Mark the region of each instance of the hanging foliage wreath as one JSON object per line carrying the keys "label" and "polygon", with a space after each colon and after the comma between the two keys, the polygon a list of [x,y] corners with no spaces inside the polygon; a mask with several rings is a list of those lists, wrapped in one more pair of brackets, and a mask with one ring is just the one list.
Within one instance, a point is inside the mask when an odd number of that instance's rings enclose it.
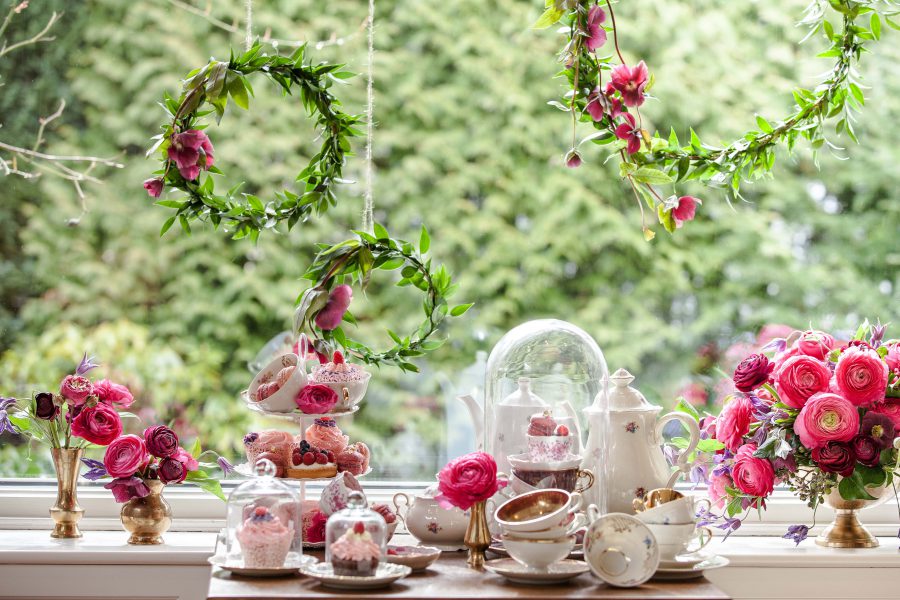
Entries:
{"label": "hanging foliage wreath", "polygon": [[[724,188],[730,198],[740,199],[741,184],[769,173],[775,164],[775,146],[784,142],[790,152],[800,138],[808,140],[815,151],[830,143],[825,132],[825,121],[835,119],[834,134],[845,134],[856,142],[851,113],[860,109],[866,100],[852,67],[866,49],[865,43],[880,39],[883,23],[896,30],[900,25],[890,18],[897,15],[899,4],[893,0],[813,0],[800,24],[809,27],[807,38],[822,35],[831,47],[817,56],[834,59],[834,65],[821,82],[812,89],[798,88],[793,93],[796,105],[792,114],[774,122],[757,115],[757,127],[724,147],[704,143],[691,128],[689,143],[682,143],[673,127],[665,138],[644,128],[641,108],[654,81],[643,61],[629,66],[621,53],[613,4],[610,0],[546,0],[546,10],[533,27],[543,29],[562,22],[567,39],[558,59],[566,66],[560,75],[567,78],[569,88],[560,102],[549,103],[572,116],[573,143],[564,160],[569,168],[582,165],[581,145],[587,142],[607,146],[620,160],[620,174],[631,186],[641,212],[644,235],[649,241],[655,234],[645,219],[644,204],[669,233],[693,218],[700,200],[691,196],[662,195],[657,188],[696,180],[714,188]],[[597,131],[578,141],[577,123],[590,122]],[[612,32],[612,54],[604,55],[600,50],[608,45],[608,32]]]}
{"label": "hanging foliage wreath", "polygon": [[[332,84],[354,76],[339,64],[322,63],[314,65],[304,63],[305,45],[299,47],[291,56],[266,55],[258,42],[237,58],[232,52],[229,62],[212,60],[206,65],[187,74],[180,97],[176,100],[166,92],[163,104],[170,121],[164,124],[147,156],[160,153],[162,166],[143,186],[152,197],[159,198],[167,188],[185,192],[186,197],[176,200],[161,200],[156,203],[176,211],[162,226],[163,234],[178,220],[185,231],[190,233],[190,222],[194,220],[208,221],[217,227],[221,224],[238,239],[248,236],[255,241],[261,231],[286,221],[289,229],[314,213],[321,214],[336,203],[335,187],[342,182],[343,165],[351,150],[349,138],[362,134],[353,127],[360,121],[360,117],[344,113],[338,100],[330,91]],[[304,187],[297,193],[285,189],[267,203],[252,194],[238,194],[242,184],[236,185],[223,194],[216,194],[213,174],[224,174],[216,165],[212,143],[203,130],[205,117],[213,113],[218,123],[223,117],[229,98],[240,108],[247,109],[253,92],[247,75],[260,73],[278,84],[286,96],[298,89],[300,102],[311,118],[315,117],[322,141],[320,149],[296,178]]]}

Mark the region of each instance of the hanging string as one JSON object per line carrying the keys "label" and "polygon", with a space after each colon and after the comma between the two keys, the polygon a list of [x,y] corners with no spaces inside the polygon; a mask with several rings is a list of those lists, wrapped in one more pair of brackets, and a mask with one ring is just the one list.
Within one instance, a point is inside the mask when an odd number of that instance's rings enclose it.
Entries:
{"label": "hanging string", "polygon": [[374,129],[373,115],[374,111],[374,30],[375,4],[374,0],[369,0],[368,7],[369,12],[368,19],[368,55],[367,78],[366,133],[364,207],[362,218],[362,230],[371,232],[374,228],[374,201],[373,197],[374,171],[372,152]]}
{"label": "hanging string", "polygon": [[245,51],[249,51],[252,46],[252,0],[246,0],[246,13],[245,46]]}

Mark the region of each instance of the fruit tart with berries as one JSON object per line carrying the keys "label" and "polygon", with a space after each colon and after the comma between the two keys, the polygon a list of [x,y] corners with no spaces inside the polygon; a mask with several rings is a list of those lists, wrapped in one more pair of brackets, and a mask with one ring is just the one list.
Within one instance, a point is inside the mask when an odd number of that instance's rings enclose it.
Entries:
{"label": "fruit tart with berries", "polygon": [[303,440],[292,451],[291,464],[285,471],[285,477],[296,479],[314,479],[334,477],[337,473],[337,466],[334,453],[329,450],[322,450],[312,446],[307,441]]}

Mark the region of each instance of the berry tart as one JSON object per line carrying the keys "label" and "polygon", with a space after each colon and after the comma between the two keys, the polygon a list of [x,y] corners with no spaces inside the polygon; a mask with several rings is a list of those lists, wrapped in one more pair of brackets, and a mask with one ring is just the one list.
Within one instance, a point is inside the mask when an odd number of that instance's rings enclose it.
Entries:
{"label": "berry tart", "polygon": [[310,445],[308,441],[303,440],[292,450],[291,465],[286,470],[286,477],[296,479],[314,479],[334,477],[337,473],[337,467],[334,453],[329,450],[322,450]]}

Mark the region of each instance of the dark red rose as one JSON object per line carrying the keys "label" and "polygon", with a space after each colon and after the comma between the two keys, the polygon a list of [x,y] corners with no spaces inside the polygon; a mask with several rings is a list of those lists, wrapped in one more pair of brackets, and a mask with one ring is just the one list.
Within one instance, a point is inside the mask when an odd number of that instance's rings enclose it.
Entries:
{"label": "dark red rose", "polygon": [[181,483],[186,478],[188,471],[186,465],[177,459],[173,458],[165,458],[159,463],[158,475],[160,480],[166,484],[174,484]]}
{"label": "dark red rose", "polygon": [[144,433],[144,437],[148,451],[154,456],[161,458],[173,457],[179,451],[179,441],[177,436],[174,431],[167,427],[162,425],[158,425],[145,429]]}
{"label": "dark red rose", "polygon": [[848,444],[840,442],[830,441],[823,446],[812,450],[812,458],[820,469],[826,472],[839,474],[844,477],[849,477],[853,473],[856,460],[856,456],[852,447]]}
{"label": "dark red rose", "polygon": [[733,379],[735,386],[739,391],[746,392],[750,392],[767,381],[775,365],[764,354],[752,354],[739,363],[734,372]]}
{"label": "dark red rose", "polygon": [[60,412],[60,407],[54,403],[53,394],[48,392],[41,392],[35,395],[35,416],[43,420],[50,421],[56,418]]}
{"label": "dark red rose", "polygon": [[864,435],[858,435],[851,443],[854,452],[858,461],[864,465],[874,467],[879,465],[881,448],[877,442],[871,437]]}

